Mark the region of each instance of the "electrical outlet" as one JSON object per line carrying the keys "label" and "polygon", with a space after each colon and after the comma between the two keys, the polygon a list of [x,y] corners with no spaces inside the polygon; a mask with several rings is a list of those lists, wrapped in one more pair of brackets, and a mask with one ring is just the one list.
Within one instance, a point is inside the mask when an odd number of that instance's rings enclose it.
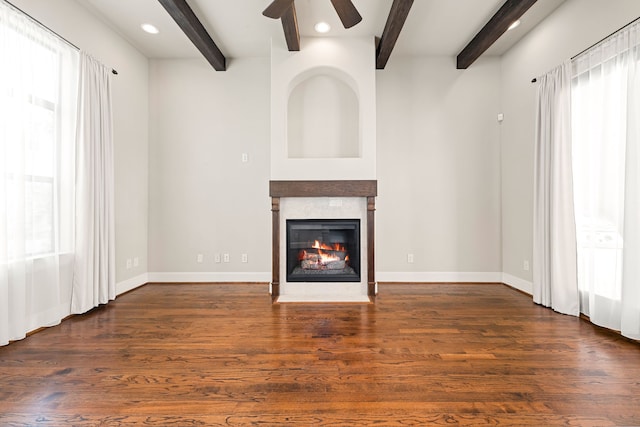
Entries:
{"label": "electrical outlet", "polygon": [[243,254],[242,253],[241,258],[242,263],[247,263],[248,261],[248,256],[247,254]]}
{"label": "electrical outlet", "polygon": [[249,159],[248,153],[242,153],[241,157],[242,163],[247,163]]}
{"label": "electrical outlet", "polygon": [[228,253],[224,253],[223,256],[223,262],[225,263],[229,263],[230,261],[230,255]]}
{"label": "electrical outlet", "polygon": [[133,260],[133,265],[134,267],[138,267],[139,265],[139,259],[138,257],[134,257]]}
{"label": "electrical outlet", "polygon": [[528,260],[524,260],[523,263],[523,268],[525,271],[529,271],[530,267],[529,261]]}
{"label": "electrical outlet", "polygon": [[216,253],[214,258],[216,263],[220,263],[221,261],[221,255],[218,253]]}
{"label": "electrical outlet", "polygon": [[132,261],[131,259],[127,259],[126,262],[126,269],[131,269],[132,265]]}
{"label": "electrical outlet", "polygon": [[203,261],[203,254],[197,254],[197,263],[202,263]]}
{"label": "electrical outlet", "polygon": [[410,263],[414,263],[414,254],[410,254],[412,253],[408,254],[407,255],[407,262]]}

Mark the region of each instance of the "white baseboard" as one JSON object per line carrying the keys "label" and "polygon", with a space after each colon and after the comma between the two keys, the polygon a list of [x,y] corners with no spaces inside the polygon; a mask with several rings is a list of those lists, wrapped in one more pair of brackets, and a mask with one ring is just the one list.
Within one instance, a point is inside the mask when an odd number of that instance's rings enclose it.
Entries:
{"label": "white baseboard", "polygon": [[377,282],[410,282],[445,283],[449,282],[470,283],[501,283],[503,274],[500,272],[377,272],[375,277]]}
{"label": "white baseboard", "polygon": [[153,272],[148,274],[148,282],[165,283],[195,283],[218,282],[261,282],[266,283],[271,282],[271,272]]}
{"label": "white baseboard", "polygon": [[132,290],[145,284],[148,283],[148,275],[149,274],[145,273],[134,277],[117,283],[116,286],[116,294],[119,295]]}
{"label": "white baseboard", "polygon": [[[458,282],[467,283],[503,283],[528,294],[532,295],[532,283],[528,281],[506,273],[494,272],[376,272],[376,282],[400,282],[454,283]],[[271,283],[271,272],[155,272],[153,273],[145,273],[120,282],[116,284],[117,296],[150,282],[169,283],[232,282],[250,282]]]}
{"label": "white baseboard", "polygon": [[502,273],[502,282],[514,288],[531,295],[533,294],[532,283],[528,281],[514,276],[506,273]]}

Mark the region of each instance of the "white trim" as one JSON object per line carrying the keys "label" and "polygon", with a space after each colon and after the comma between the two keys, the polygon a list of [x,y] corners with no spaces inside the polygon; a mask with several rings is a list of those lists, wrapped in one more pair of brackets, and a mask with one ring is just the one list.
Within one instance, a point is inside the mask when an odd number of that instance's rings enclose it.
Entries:
{"label": "white trim", "polygon": [[[528,294],[532,295],[532,283],[528,281],[506,273],[494,272],[376,272],[376,282],[416,282],[449,283],[461,282],[478,283],[503,283]],[[145,273],[120,282],[116,284],[117,295],[127,292],[150,282],[169,283],[173,282],[180,283],[215,282],[252,282],[271,283],[271,272],[265,272],[156,272],[154,273]]]}
{"label": "white trim", "polygon": [[259,282],[266,283],[271,282],[271,272],[153,272],[148,274],[148,282],[170,283],[174,282],[179,283],[234,282]]}
{"label": "white trim", "polygon": [[533,286],[531,282],[503,272],[502,275],[502,282],[507,285],[526,293],[532,296],[533,290],[532,291]]}
{"label": "white trim", "polygon": [[449,282],[476,283],[502,283],[503,273],[499,272],[376,272],[376,282],[414,282],[445,283]]}
{"label": "white trim", "polygon": [[140,275],[127,279],[116,284],[116,294],[119,295],[132,290],[145,284],[148,283],[148,275],[149,274],[145,273]]}

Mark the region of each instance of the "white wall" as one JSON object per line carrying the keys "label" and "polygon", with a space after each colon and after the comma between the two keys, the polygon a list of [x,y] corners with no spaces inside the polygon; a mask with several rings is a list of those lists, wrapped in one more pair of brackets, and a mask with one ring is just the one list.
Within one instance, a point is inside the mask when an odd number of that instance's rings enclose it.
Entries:
{"label": "white wall", "polygon": [[[455,70],[454,58],[429,57],[416,59],[395,58],[384,71],[377,71],[377,136],[379,197],[377,201],[376,246],[377,271],[393,280],[433,280],[433,273],[449,272],[469,274],[446,276],[452,280],[499,280],[501,269],[500,229],[499,128],[496,116],[499,111],[499,59],[483,59],[466,71]],[[215,72],[204,60],[152,60],[150,67],[150,222],[149,245],[151,280],[269,280],[271,264],[271,216],[268,192],[270,144],[270,94],[269,59],[234,60],[227,72]],[[231,263],[215,263],[215,254],[230,253]],[[407,252],[415,253],[415,264],[406,264]],[[241,163],[241,153],[249,153],[249,163]],[[249,263],[240,263],[241,253],[248,253]],[[197,254],[203,254],[203,263],[197,263]]]}
{"label": "white wall", "polygon": [[[147,273],[148,173],[148,60],[115,32],[74,0],[12,0],[12,3],[80,48],[86,51],[109,67],[115,68],[120,74],[113,76],[113,94],[115,165],[116,279],[120,283]],[[139,258],[139,265],[126,270],[126,259]]]}
{"label": "white wall", "polygon": [[532,282],[531,270],[524,270],[524,260],[531,261],[532,255],[533,165],[536,85],[531,83],[531,79],[544,73],[640,16],[640,0],[568,0],[502,57],[501,88],[501,102],[504,115],[501,138],[502,176],[502,257],[503,271],[515,281]]}
{"label": "white wall", "polygon": [[[271,180],[343,180],[376,179],[376,107],[375,72],[375,48],[374,39],[368,37],[338,38],[310,37],[301,39],[301,50],[297,52],[289,52],[281,38],[272,39],[271,52],[271,89],[270,93],[271,135]],[[298,145],[300,141],[294,141],[295,135],[288,135],[289,125],[288,108],[291,92],[302,82],[313,76],[329,76],[337,79],[351,88],[355,94],[358,107],[358,141],[356,141],[358,156],[323,158],[312,157],[302,158],[290,155],[288,147]],[[335,127],[337,122],[326,121],[325,126],[334,126],[334,131],[339,132]],[[317,107],[320,100],[317,96],[314,101]],[[343,121],[352,117],[342,117]]]}
{"label": "white wall", "polygon": [[[456,70],[454,57],[429,57],[415,58],[393,57],[385,69],[377,72],[377,102],[378,132],[377,140],[379,193],[376,208],[376,267],[378,280],[498,280],[501,269],[500,224],[500,191],[499,125],[497,121],[500,97],[500,61],[495,58],[482,58],[466,70]],[[414,253],[414,264],[407,263],[407,253]],[[435,272],[466,273],[440,275]],[[488,275],[474,273],[493,273]]]}
{"label": "white wall", "polygon": [[[216,72],[204,59],[182,60],[152,60],[150,67],[150,186],[149,247],[151,280],[254,280],[269,281],[271,264],[271,205],[269,196],[270,70],[268,58],[232,60],[226,72]],[[215,254],[230,253],[230,263],[215,263]],[[248,263],[241,263],[242,253],[248,254]],[[248,154],[248,163],[241,162],[243,153]],[[203,254],[203,263],[197,263],[197,254]]]}

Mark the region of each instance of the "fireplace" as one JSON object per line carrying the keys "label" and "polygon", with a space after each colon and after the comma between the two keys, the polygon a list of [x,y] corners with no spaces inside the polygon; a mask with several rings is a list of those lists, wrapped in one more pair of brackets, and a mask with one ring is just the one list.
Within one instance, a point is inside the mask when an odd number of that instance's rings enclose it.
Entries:
{"label": "fireplace", "polygon": [[360,268],[360,219],[286,219],[286,257],[287,273],[286,277],[288,282],[357,282],[361,281]]}
{"label": "fireplace", "polygon": [[[374,217],[377,182],[372,180],[368,181],[346,180],[342,181],[270,181],[270,193],[272,204],[272,279],[270,291],[273,302],[372,302],[376,294],[374,255],[375,227]],[[324,259],[320,255],[329,253],[334,258]]]}

